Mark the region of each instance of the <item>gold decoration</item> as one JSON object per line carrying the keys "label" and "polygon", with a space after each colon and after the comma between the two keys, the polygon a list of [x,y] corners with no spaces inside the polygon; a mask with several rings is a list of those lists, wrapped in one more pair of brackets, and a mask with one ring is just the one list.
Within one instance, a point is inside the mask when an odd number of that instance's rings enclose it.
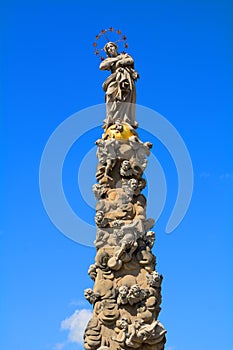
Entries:
{"label": "gold decoration", "polygon": [[114,124],[109,127],[104,134],[104,139],[115,138],[113,139],[120,140],[126,140],[130,138],[132,136],[137,136],[137,134],[135,130],[129,125],[125,123],[121,123],[123,124]]}

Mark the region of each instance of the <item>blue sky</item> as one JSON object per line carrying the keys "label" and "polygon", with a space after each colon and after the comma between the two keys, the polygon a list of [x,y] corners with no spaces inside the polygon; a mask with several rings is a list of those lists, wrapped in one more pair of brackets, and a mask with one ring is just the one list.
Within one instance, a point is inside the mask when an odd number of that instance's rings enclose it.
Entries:
{"label": "blue sky", "polygon": [[[100,29],[111,27],[119,28],[128,36],[129,52],[135,59],[135,66],[141,75],[137,85],[137,102],[158,111],[171,122],[183,138],[191,156],[194,172],[194,191],[189,210],[179,227],[170,235],[165,234],[165,228],[176,197],[177,189],[177,179],[175,167],[168,153],[161,143],[153,139],[154,153],[161,163],[167,180],[168,192],[164,210],[155,227],[157,239],[154,249],[157,259],[159,272],[164,275],[162,311],[159,318],[168,331],[166,350],[215,350],[232,348],[232,220],[230,216],[233,174],[232,163],[232,4],[225,0],[192,0],[96,1],[87,2],[58,0],[22,1],[3,0],[1,4],[2,66],[2,201],[1,252],[2,279],[1,306],[2,323],[1,349],[8,350],[65,350],[82,349],[77,336],[72,333],[70,317],[76,317],[77,327],[82,319],[89,315],[91,309],[83,296],[83,290],[93,285],[87,274],[88,267],[93,261],[96,250],[76,243],[64,236],[51,222],[42,204],[39,187],[39,168],[41,156],[46,143],[52,133],[66,118],[80,110],[103,102],[104,97],[101,85],[106,75],[98,69],[99,61],[93,53],[93,42]],[[102,134],[98,127],[74,144],[64,164],[64,190],[75,211],[91,222],[94,211],[81,203],[76,178],[82,150],[93,147],[94,140]]]}

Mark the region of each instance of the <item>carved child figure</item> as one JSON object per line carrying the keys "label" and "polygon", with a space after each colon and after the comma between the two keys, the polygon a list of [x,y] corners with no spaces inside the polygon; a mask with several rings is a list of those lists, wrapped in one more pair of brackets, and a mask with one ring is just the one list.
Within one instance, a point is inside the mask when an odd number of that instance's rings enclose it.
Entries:
{"label": "carved child figure", "polygon": [[128,297],[127,299],[128,291],[128,287],[126,286],[121,286],[119,289],[119,293],[117,299],[117,304],[120,305],[124,305],[128,303]]}

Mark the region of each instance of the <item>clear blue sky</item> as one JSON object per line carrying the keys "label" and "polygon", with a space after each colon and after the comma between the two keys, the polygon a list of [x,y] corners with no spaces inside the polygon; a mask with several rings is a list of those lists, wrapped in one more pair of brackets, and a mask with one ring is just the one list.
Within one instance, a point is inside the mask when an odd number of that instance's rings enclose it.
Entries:
{"label": "clear blue sky", "polygon": [[[60,329],[61,322],[77,310],[91,309],[83,296],[83,290],[93,285],[87,274],[88,266],[94,261],[95,249],[72,242],[56,229],[47,216],[41,200],[38,182],[40,160],[45,145],[51,134],[60,123],[72,114],[85,108],[103,102],[103,93],[101,85],[105,77],[104,73],[98,70],[98,60],[93,53],[92,43],[100,30],[111,26],[121,29],[128,37],[129,47],[128,52],[135,58],[135,65],[141,77],[137,84],[137,102],[158,111],[172,123],[182,136],[191,155],[194,171],[194,191],[189,211],[180,225],[171,235],[165,234],[165,226],[174,203],[177,187],[175,168],[165,149],[158,142],[154,151],[163,166],[168,182],[168,195],[165,208],[156,226],[157,238],[154,251],[157,256],[159,272],[164,275],[162,312],[160,318],[168,331],[167,340],[167,350],[208,350],[231,349],[233,345],[232,338],[232,221],[230,217],[233,175],[232,162],[232,4],[225,0],[166,0],[122,1],[30,0],[3,0],[1,4],[2,28],[2,141],[3,146],[2,165],[2,222],[1,226],[2,286],[2,350],[9,350],[64,350],[82,349],[81,345],[68,341],[69,331]],[[75,179],[79,160],[78,152],[86,143],[74,147],[66,166],[66,191],[75,209],[90,220],[94,212],[79,204],[77,184]],[[101,130],[89,136],[90,143],[100,136]]]}

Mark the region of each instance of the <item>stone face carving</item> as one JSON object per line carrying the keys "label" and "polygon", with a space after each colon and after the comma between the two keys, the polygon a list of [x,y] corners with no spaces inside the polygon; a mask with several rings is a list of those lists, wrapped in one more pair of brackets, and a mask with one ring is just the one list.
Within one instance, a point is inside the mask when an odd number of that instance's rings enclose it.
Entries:
{"label": "stone face carving", "polygon": [[126,286],[121,286],[119,289],[119,293],[117,299],[117,304],[120,305],[124,305],[128,303],[128,287]]}
{"label": "stone face carving", "polygon": [[162,275],[159,275],[157,271],[153,271],[152,273],[146,275],[149,286],[153,287],[154,288],[159,288],[161,287],[162,279],[163,279]]}
{"label": "stone face carving", "polygon": [[98,161],[96,175],[97,183],[93,185],[93,190],[96,200],[96,210],[95,221],[97,229],[95,244],[97,250],[94,264],[90,265],[88,273],[94,284],[93,288],[87,288],[84,292],[85,297],[93,306],[93,316],[87,326],[84,336],[84,348],[88,350],[128,350],[132,349],[149,350],[163,350],[166,341],[164,328],[158,320],[161,302],[161,290],[162,276],[155,270],[156,264],[156,259],[152,251],[155,240],[155,233],[151,230],[154,224],[154,220],[146,217],[146,199],[142,192],[146,185],[146,181],[143,176],[152,144],[148,142],[142,142],[135,130],[137,126],[135,118],[135,81],[138,75],[134,70],[132,57],[125,53],[119,54],[115,43],[108,43],[105,48],[108,57],[100,64],[100,69],[112,71],[110,77],[106,79],[103,87],[106,93],[106,116],[103,136],[96,141]]}
{"label": "stone face carving", "polygon": [[99,293],[95,293],[91,288],[89,288],[85,290],[84,293],[85,298],[91,303],[89,304],[93,304],[100,298],[100,294]]}
{"label": "stone face carving", "polygon": [[95,221],[96,225],[99,227],[106,227],[108,225],[108,221],[106,217],[105,219],[105,213],[102,211],[100,210],[96,212]]}
{"label": "stone face carving", "polygon": [[120,176],[123,178],[130,178],[132,177],[134,173],[129,160],[123,160],[121,164],[120,171]]}
{"label": "stone face carving", "polygon": [[143,289],[139,287],[140,286],[136,284],[129,287],[124,285],[119,288],[119,293],[117,299],[117,304],[120,305],[130,304],[131,306],[140,302],[146,298],[149,292],[149,290]]}

